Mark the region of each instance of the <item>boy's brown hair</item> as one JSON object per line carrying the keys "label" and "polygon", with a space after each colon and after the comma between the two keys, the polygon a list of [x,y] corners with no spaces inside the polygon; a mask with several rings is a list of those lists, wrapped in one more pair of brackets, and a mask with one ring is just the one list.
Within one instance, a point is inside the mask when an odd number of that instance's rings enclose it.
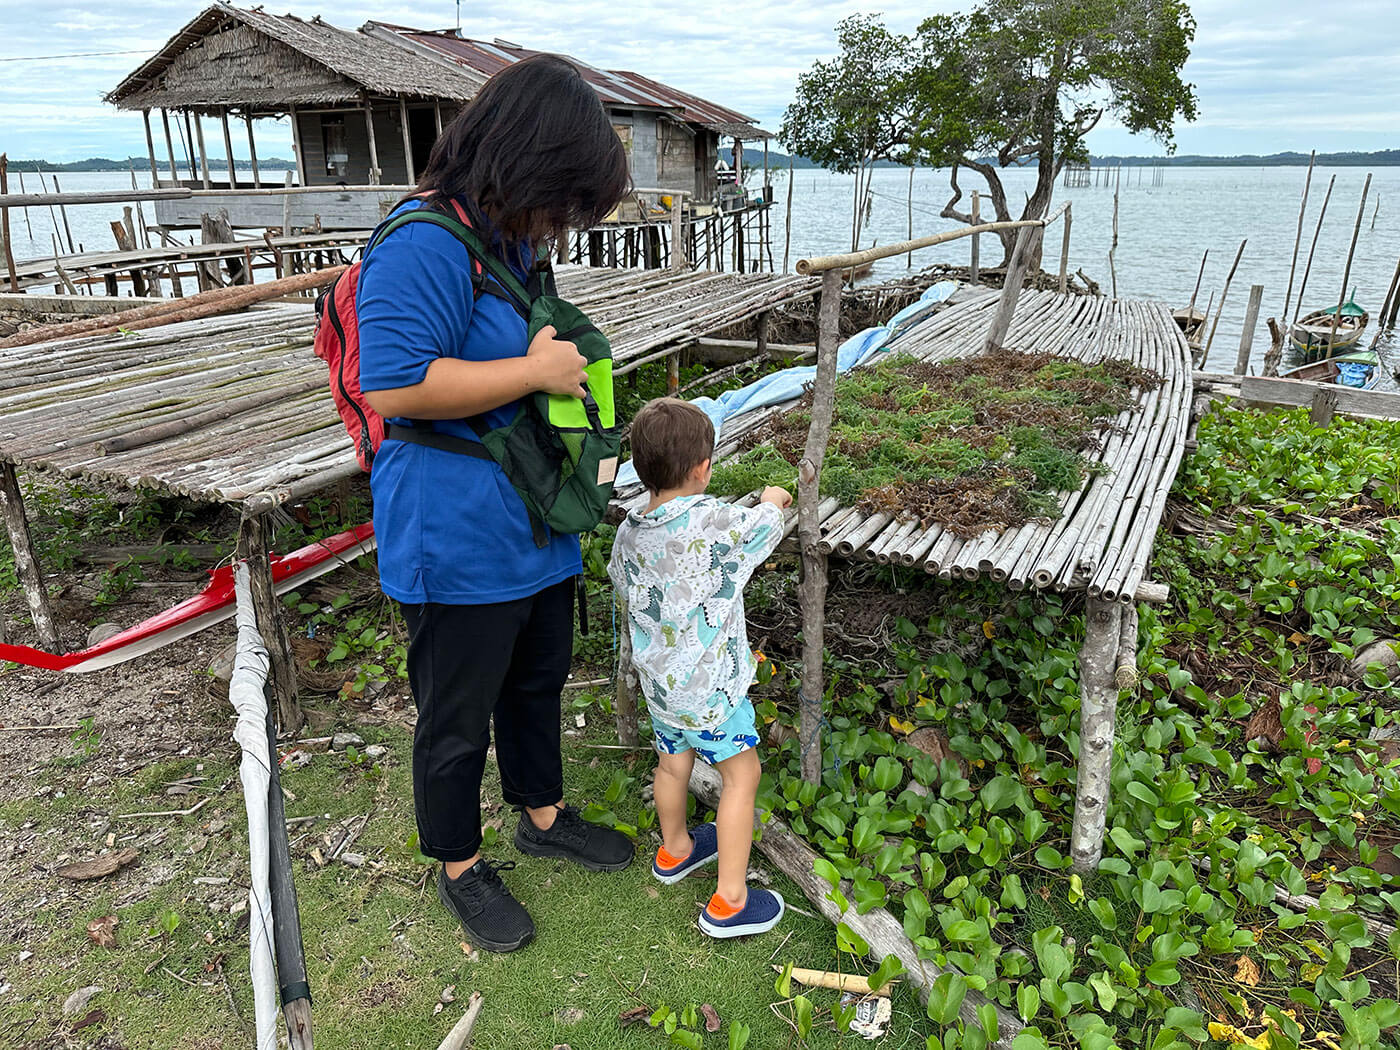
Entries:
{"label": "boy's brown hair", "polygon": [[637,412],[630,430],[633,463],[639,478],[649,491],[654,493],[679,488],[691,470],[712,456],[715,437],[714,427],[709,418],[697,406],[676,398],[661,398],[650,401]]}

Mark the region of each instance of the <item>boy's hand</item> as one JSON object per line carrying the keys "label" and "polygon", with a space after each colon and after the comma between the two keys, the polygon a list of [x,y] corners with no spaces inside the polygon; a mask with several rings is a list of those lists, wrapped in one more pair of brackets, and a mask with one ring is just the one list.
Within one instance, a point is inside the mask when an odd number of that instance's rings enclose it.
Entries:
{"label": "boy's hand", "polygon": [[575,343],[557,340],[555,326],[546,326],[539,331],[529,345],[526,358],[534,365],[534,388],[550,394],[570,395],[581,398],[585,396],[583,384],[587,378],[584,370],[587,360],[578,351]]}
{"label": "boy's hand", "polygon": [[793,503],[793,497],[787,490],[776,486],[768,486],[763,491],[759,501],[773,504],[780,509],[785,509],[791,507]]}

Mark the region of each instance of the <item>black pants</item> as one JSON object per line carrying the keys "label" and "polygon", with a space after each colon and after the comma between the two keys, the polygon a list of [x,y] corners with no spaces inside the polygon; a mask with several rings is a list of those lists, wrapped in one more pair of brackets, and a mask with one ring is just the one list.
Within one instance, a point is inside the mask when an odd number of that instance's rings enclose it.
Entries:
{"label": "black pants", "polygon": [[409,633],[408,674],[418,712],[413,755],[415,810],[421,851],[444,862],[469,859],[481,846],[480,789],[494,716],[497,760],[506,804],[538,807],[554,804],[562,800],[562,761],[560,751],[560,694],[571,664],[573,632],[573,580],[567,580],[521,600],[481,605],[420,604],[402,606]]}

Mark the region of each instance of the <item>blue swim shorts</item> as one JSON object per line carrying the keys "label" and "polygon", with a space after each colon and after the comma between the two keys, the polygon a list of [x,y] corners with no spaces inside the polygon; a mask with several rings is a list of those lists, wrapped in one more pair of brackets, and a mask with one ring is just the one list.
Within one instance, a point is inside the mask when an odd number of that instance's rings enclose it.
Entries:
{"label": "blue swim shorts", "polygon": [[746,750],[756,748],[758,741],[754,707],[746,698],[721,724],[712,729],[689,729],[670,726],[653,719],[654,744],[658,752],[672,754],[693,750],[707,764],[716,765]]}

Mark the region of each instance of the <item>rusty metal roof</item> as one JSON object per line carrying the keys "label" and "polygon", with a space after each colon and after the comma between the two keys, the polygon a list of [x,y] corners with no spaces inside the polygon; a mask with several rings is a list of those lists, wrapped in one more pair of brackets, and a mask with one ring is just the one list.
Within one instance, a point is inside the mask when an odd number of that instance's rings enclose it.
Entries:
{"label": "rusty metal roof", "polygon": [[[601,69],[568,55],[562,55],[578,68],[585,79],[598,93],[604,104],[613,107],[639,108],[670,112],[685,123],[698,125],[723,134],[753,139],[772,138],[771,134],[757,127],[751,117],[633,72]],[[419,49],[429,49],[459,64],[488,77],[517,62],[542,52],[499,40],[490,42],[458,36],[454,31],[428,31],[371,21],[370,26],[395,36]]]}

